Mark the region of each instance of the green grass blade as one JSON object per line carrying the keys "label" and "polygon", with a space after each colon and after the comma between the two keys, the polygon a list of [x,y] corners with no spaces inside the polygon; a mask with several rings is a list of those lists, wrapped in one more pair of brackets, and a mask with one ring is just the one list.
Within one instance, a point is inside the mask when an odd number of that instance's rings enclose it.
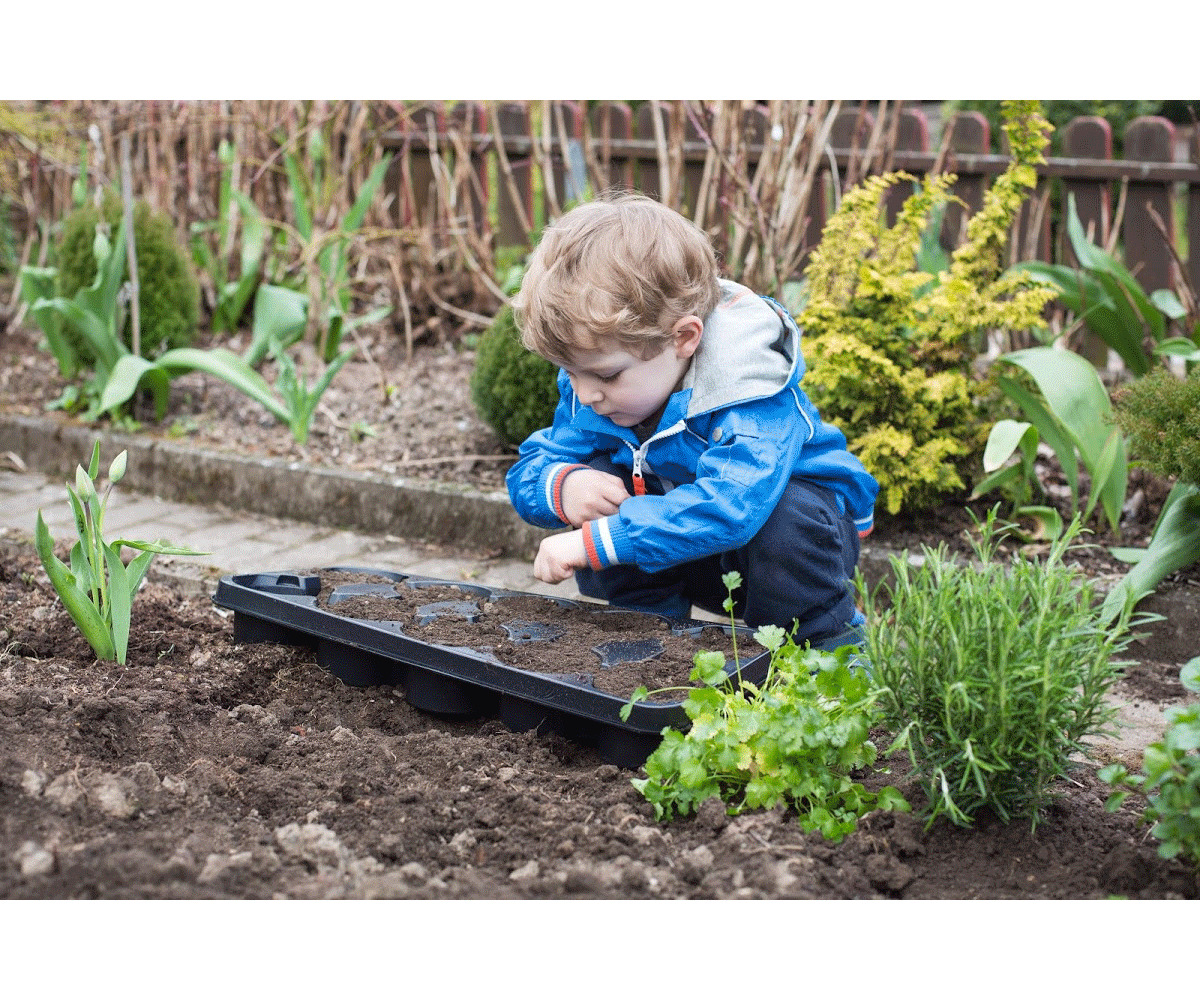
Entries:
{"label": "green grass blade", "polygon": [[293,206],[297,230],[305,242],[311,240],[313,223],[307,194],[297,161],[292,153],[286,153],[284,159],[286,172],[293,196]]}
{"label": "green grass blade", "polygon": [[384,178],[392,159],[390,154],[375,165],[360,191],[352,207],[344,219],[341,227],[343,231],[349,233],[358,229],[362,222],[368,208]]}

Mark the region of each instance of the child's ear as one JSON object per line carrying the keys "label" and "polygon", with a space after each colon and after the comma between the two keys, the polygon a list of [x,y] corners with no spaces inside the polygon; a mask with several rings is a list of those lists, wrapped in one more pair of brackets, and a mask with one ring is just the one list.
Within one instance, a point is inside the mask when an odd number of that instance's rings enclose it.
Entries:
{"label": "child's ear", "polygon": [[698,316],[688,315],[683,317],[675,323],[672,329],[676,357],[682,360],[692,357],[698,348],[703,334],[703,322]]}

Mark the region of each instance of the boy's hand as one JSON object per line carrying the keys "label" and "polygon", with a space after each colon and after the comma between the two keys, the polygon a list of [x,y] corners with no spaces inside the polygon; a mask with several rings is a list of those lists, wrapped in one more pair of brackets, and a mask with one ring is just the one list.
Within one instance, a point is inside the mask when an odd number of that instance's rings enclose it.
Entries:
{"label": "boy's hand", "polygon": [[545,583],[555,584],[569,578],[577,568],[585,568],[588,563],[581,529],[549,536],[541,542],[534,564],[534,576]]}
{"label": "boy's hand", "polygon": [[619,477],[593,469],[579,469],[568,474],[562,482],[561,504],[569,523],[579,528],[584,522],[615,514],[620,506],[630,495]]}

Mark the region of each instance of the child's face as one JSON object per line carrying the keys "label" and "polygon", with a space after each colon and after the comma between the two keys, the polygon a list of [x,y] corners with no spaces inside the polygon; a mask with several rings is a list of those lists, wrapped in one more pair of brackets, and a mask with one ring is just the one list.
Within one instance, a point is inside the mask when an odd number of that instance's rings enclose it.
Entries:
{"label": "child's face", "polygon": [[699,341],[702,324],[697,320],[695,329],[677,330],[673,340],[658,354],[644,360],[614,344],[602,345],[593,351],[576,351],[569,363],[561,365],[569,375],[574,391],[581,402],[623,427],[633,427],[656,413],[676,389],[688,368]]}

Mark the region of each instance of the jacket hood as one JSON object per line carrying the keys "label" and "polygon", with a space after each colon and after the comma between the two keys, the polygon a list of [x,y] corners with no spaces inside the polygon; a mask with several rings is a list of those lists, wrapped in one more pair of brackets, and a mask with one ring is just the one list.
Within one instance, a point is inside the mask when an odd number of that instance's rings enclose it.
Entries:
{"label": "jacket hood", "polygon": [[805,370],[800,348],[800,332],[792,319],[781,306],[732,281],[720,280],[721,298],[706,322],[701,342],[681,388],[690,391],[687,413],[691,416],[747,400],[771,396],[799,380]]}

